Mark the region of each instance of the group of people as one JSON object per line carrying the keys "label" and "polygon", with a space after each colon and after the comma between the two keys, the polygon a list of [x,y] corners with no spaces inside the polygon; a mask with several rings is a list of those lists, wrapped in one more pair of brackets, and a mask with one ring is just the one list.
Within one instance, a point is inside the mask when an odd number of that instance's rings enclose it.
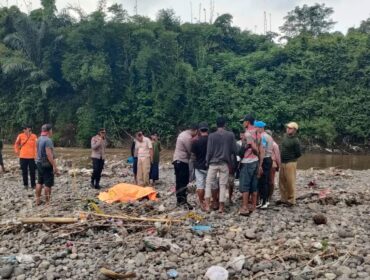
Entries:
{"label": "group of people", "polygon": [[[173,160],[176,182],[176,196],[178,206],[184,206],[189,209],[194,209],[187,201],[187,189],[194,173],[196,183],[199,206],[205,211],[218,210],[222,214],[225,210],[225,203],[227,198],[231,204],[235,179],[239,178],[239,190],[242,196],[242,203],[239,211],[240,215],[249,215],[258,208],[265,209],[269,206],[274,189],[275,173],[279,170],[279,185],[281,200],[277,202],[290,206],[295,204],[295,185],[297,160],[301,155],[300,145],[297,138],[298,124],[292,121],[286,125],[286,133],[281,142],[280,148],[273,138],[271,131],[265,129],[266,124],[262,121],[256,121],[253,116],[248,114],[242,119],[243,129],[240,134],[240,139],[236,141],[234,133],[227,130],[226,120],[223,116],[216,119],[217,130],[211,133],[208,125],[205,121],[190,127],[178,135]],[[49,203],[55,175],[59,174],[55,159],[54,146],[51,137],[53,133],[51,124],[44,124],[41,128],[41,134],[38,138],[32,131],[31,126],[27,125],[23,127],[23,132],[18,135],[14,145],[14,150],[19,158],[24,188],[35,188],[36,198],[36,204],[40,204],[41,191],[45,190],[46,203]],[[154,185],[159,178],[159,167],[161,147],[157,133],[152,133],[149,138],[140,131],[135,134],[131,149],[131,155],[135,184],[142,186]],[[91,154],[93,169],[91,180],[91,188],[100,189],[100,180],[106,157],[107,140],[106,131],[103,127],[91,140]],[[1,155],[0,160],[0,167],[5,171]],[[38,177],[36,185],[36,170]],[[1,141],[0,152],[3,145]]]}
{"label": "group of people", "polygon": [[217,210],[222,214],[225,210],[225,202],[228,194],[229,203],[232,203],[232,198],[235,178],[239,178],[239,190],[242,195],[242,204],[239,211],[240,215],[249,215],[258,208],[264,209],[268,208],[274,189],[275,173],[279,170],[279,185],[281,198],[279,202],[291,206],[295,204],[295,183],[297,159],[301,156],[300,144],[297,138],[298,124],[292,121],[286,125],[286,134],[283,139],[280,148],[273,138],[271,131],[265,131],[266,124],[262,121],[256,121],[252,115],[246,115],[241,121],[243,125],[243,130],[240,134],[240,140],[236,142],[234,134],[226,129],[226,120],[223,116],[216,119],[217,130],[211,134],[207,123],[203,122],[198,125],[193,125],[178,135],[173,159],[176,181],[176,193],[178,206],[184,206],[189,209],[194,209],[187,201],[187,187],[191,176],[192,162],[194,166],[198,200],[200,206],[204,211]]}
{"label": "group of people", "polygon": [[[31,188],[35,189],[36,199],[36,203],[38,206],[41,202],[41,197],[42,191],[44,188],[45,196],[45,201],[48,205],[50,201],[51,193],[51,189],[54,185],[54,176],[59,174],[55,159],[54,146],[53,142],[51,138],[53,133],[52,126],[49,124],[44,124],[41,128],[41,134],[38,138],[32,131],[32,127],[26,124],[23,128],[23,132],[18,135],[14,144],[14,151],[19,158],[20,166],[22,173],[23,184],[25,189]],[[36,169],[38,177],[36,185]]]}

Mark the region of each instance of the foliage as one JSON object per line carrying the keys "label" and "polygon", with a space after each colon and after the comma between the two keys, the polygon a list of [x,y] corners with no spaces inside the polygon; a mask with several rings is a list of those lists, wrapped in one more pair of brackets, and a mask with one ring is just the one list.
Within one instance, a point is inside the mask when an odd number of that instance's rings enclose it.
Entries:
{"label": "foliage", "polygon": [[334,24],[330,18],[333,10],[322,5],[297,7],[289,13],[281,30],[290,38],[284,46],[274,42],[275,34],[259,35],[244,31],[232,25],[232,15],[220,15],[213,24],[201,23],[182,23],[172,10],[160,10],[155,21],[138,15],[130,16],[118,3],[107,8],[103,0],[95,12],[85,15],[81,10],[79,19],[74,18],[66,11],[57,15],[54,0],[42,0],[42,8],[25,15],[15,6],[0,9],[0,117],[3,135],[12,139],[22,123],[30,123],[36,128],[45,122],[54,123],[56,130],[55,138],[60,145],[89,145],[90,137],[101,127],[106,127],[112,142],[116,143],[128,133],[157,131],[161,136],[163,142],[171,143],[181,129],[194,122],[205,121],[213,124],[217,115],[225,115],[229,120],[230,128],[237,131],[240,127],[239,120],[245,113],[254,112],[257,118],[265,120],[272,129],[281,131],[286,122],[293,120],[301,124],[301,137],[310,141],[331,145],[344,138],[354,141],[366,141],[370,136],[370,101],[369,97],[370,75],[370,42],[369,19],[362,22],[359,28],[351,28],[346,35],[337,32],[329,33]]}

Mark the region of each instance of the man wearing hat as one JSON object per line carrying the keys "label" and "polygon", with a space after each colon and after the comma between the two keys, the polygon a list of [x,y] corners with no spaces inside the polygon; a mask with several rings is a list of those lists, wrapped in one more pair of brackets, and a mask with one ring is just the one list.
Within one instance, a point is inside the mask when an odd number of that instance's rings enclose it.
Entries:
{"label": "man wearing hat", "polygon": [[23,184],[26,189],[29,187],[28,174],[30,177],[31,188],[34,189],[36,185],[35,173],[36,169],[35,158],[36,160],[36,150],[37,136],[32,133],[32,129],[30,125],[23,125],[23,133],[20,133],[17,138],[14,145],[14,152],[19,156],[20,167],[22,171]]}
{"label": "man wearing hat", "polygon": [[199,125],[199,129],[200,133],[199,137],[192,143],[191,151],[195,158],[194,165],[195,171],[195,175],[197,191],[200,206],[204,211],[205,203],[205,189],[207,173],[206,161],[207,147],[208,138],[209,130],[208,124],[205,122],[201,122]]}
{"label": "man wearing hat", "polygon": [[261,147],[262,173],[258,183],[261,203],[261,209],[267,209],[269,202],[268,200],[269,196],[269,185],[270,173],[272,166],[272,160],[273,140],[271,136],[265,132],[265,128],[266,124],[262,121],[256,121],[255,126],[257,130],[261,136]]}
{"label": "man wearing hat", "polygon": [[296,175],[297,159],[301,156],[301,152],[300,145],[298,139],[296,135],[298,128],[298,124],[294,122],[291,122],[286,125],[286,134],[283,139],[281,145],[281,165],[279,177],[279,186],[281,197],[281,202],[290,206],[295,205],[296,201],[296,188],[295,184],[296,180]]}

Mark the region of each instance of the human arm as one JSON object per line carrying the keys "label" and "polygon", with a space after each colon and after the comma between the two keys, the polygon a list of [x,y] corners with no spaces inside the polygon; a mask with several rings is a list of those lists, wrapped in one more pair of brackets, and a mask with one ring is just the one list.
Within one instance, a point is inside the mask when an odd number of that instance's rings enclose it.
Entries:
{"label": "human arm", "polygon": [[45,149],[47,157],[47,158],[49,162],[52,166],[53,167],[53,171],[55,174],[59,174],[59,171],[57,167],[56,162],[54,158],[53,152],[53,148],[49,146],[46,146]]}
{"label": "human arm", "polygon": [[18,137],[16,139],[14,146],[14,152],[18,155],[20,151],[20,145],[21,139],[19,138],[21,138],[19,134]]}
{"label": "human arm", "polygon": [[91,148],[94,150],[96,150],[101,147],[103,140],[102,138],[98,137],[93,137],[91,140]]}

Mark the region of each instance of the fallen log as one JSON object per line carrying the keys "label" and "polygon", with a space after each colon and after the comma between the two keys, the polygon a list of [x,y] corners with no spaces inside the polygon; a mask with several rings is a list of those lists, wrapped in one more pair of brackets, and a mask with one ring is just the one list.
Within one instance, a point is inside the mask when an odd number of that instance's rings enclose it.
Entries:
{"label": "fallen log", "polygon": [[182,220],[178,220],[162,218],[158,218],[134,217],[126,215],[120,216],[122,215],[117,215],[101,214],[89,212],[82,212],[83,214],[92,215],[98,217],[107,218],[120,219],[129,221],[156,222],[161,222],[166,223],[170,222],[175,222],[180,223],[178,222],[183,222]]}
{"label": "fallen log", "polygon": [[65,224],[77,223],[78,222],[78,218],[66,217],[30,217],[28,218],[20,218],[19,221],[24,224],[29,224],[46,223]]}
{"label": "fallen log", "polygon": [[131,272],[124,274],[120,274],[113,271],[105,268],[101,268],[100,271],[100,273],[109,278],[114,279],[122,279],[135,278],[137,273]]}

